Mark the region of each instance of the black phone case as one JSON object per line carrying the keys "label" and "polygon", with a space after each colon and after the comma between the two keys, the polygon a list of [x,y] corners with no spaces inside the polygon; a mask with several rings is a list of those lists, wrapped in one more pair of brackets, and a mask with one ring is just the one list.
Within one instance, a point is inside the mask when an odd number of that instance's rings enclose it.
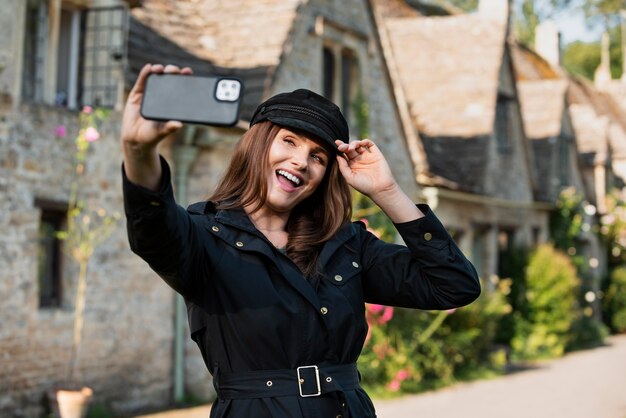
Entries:
{"label": "black phone case", "polygon": [[[151,74],[146,81],[140,112],[145,119],[164,121],[174,120],[187,123],[222,126],[234,126],[238,121],[240,106],[243,96],[243,83],[238,78],[218,76],[200,76],[173,74]],[[220,80],[233,80],[240,83],[241,88],[237,101],[229,101],[221,100],[216,97],[216,89]]]}

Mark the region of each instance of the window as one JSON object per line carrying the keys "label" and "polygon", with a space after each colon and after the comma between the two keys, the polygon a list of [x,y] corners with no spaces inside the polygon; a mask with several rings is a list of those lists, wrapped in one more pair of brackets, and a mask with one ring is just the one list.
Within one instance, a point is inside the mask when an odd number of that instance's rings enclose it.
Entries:
{"label": "window", "polygon": [[569,169],[569,144],[573,142],[572,138],[567,136],[563,136],[558,138],[559,142],[558,153],[558,161],[559,159],[558,168],[558,177],[560,186],[567,186],[569,183],[568,175]]}
{"label": "window", "polygon": [[332,46],[324,46],[323,51],[323,95],[340,106],[345,117],[352,132],[357,132],[355,124],[356,118],[354,114],[354,105],[359,93],[360,78],[358,60],[355,52],[349,48],[336,45]]}
{"label": "window", "polygon": [[499,152],[504,153],[509,151],[512,143],[512,135],[510,114],[510,110],[513,102],[511,98],[503,94],[499,94],[497,99],[495,121],[495,129],[497,148]]}
{"label": "window", "polygon": [[53,308],[61,306],[62,296],[62,279],[61,275],[62,259],[62,242],[56,237],[56,233],[64,228],[66,217],[66,208],[62,205],[57,203],[46,201],[37,201],[36,204],[41,210],[41,215],[39,231],[38,262],[38,282],[39,304],[39,308]]}
{"label": "window", "polygon": [[122,95],[124,60],[126,53],[126,41],[128,21],[126,7],[110,7],[106,8],[91,9],[84,11],[84,40],[81,59],[82,66],[81,77],[82,75],[81,92],[82,104],[89,104],[99,106],[114,107]]}
{"label": "window", "polygon": [[369,34],[350,24],[341,23],[322,15],[317,15],[313,31],[320,38],[321,56],[321,80],[320,89],[325,97],[337,104],[341,109],[349,126],[351,137],[362,135],[367,131],[367,117],[363,99],[367,95],[362,90],[361,78],[367,71],[367,63],[371,39]]}
{"label": "window", "polygon": [[334,54],[332,50],[328,47],[323,47],[323,93],[326,98],[333,100],[334,94],[335,65]]}
{"label": "window", "polygon": [[[128,16],[126,3],[120,1],[120,6],[100,8],[80,9],[76,7],[77,1],[68,2],[50,2],[52,9],[48,8],[48,1],[40,0],[29,0],[27,8],[24,48],[24,70],[22,80],[22,97],[24,101],[48,103],[71,108],[78,108],[85,104],[107,107],[114,107],[121,103],[122,97],[124,59],[126,54],[126,39],[128,28]],[[47,39],[56,39],[55,44],[48,44]]]}
{"label": "window", "polygon": [[347,115],[348,121],[350,121],[350,117],[353,112],[354,103],[357,98],[359,81],[358,66],[356,55],[352,50],[345,48],[342,51],[341,64],[342,62],[341,73],[341,106],[343,110]]}
{"label": "window", "polygon": [[44,86],[45,54],[47,46],[48,14],[47,1],[35,0],[29,0],[26,7],[23,61],[22,92],[22,98],[26,101],[43,101]]}

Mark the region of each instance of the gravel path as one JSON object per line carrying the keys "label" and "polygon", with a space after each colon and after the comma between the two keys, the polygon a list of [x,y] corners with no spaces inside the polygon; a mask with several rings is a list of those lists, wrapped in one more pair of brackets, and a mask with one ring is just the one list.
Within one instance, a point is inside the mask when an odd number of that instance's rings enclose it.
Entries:
{"label": "gravel path", "polygon": [[[604,347],[569,354],[563,358],[542,363],[536,368],[488,380],[456,385],[442,390],[391,400],[374,400],[379,418],[405,418],[422,417],[457,418],[626,418],[626,335],[610,337]],[[142,416],[134,418],[207,418],[210,410],[209,405]]]}

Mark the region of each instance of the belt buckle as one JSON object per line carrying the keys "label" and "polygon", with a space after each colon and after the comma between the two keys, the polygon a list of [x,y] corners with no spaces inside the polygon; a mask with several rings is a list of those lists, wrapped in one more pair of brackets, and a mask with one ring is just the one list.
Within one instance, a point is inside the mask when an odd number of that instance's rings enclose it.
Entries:
{"label": "belt buckle", "polygon": [[[321,388],[320,381],[319,370],[318,366],[314,365],[307,366],[301,366],[297,368],[297,373],[298,385],[299,393],[301,397],[313,397],[321,395]],[[302,385],[304,381],[301,376],[301,369],[308,369],[310,368],[314,370],[317,388],[317,392],[309,394],[304,394],[302,390]]]}

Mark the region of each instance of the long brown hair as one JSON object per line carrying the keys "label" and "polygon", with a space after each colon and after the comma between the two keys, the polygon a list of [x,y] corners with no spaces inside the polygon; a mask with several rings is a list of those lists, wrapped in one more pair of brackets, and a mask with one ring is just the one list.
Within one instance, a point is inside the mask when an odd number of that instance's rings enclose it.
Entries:
{"label": "long brown hair", "polygon": [[[331,152],[324,178],[313,194],[301,202],[292,210],[287,225],[288,238],[287,247],[287,254],[307,277],[315,273],[319,254],[323,244],[337,233],[339,229],[351,219],[351,194],[347,183],[341,174]],[[258,210],[265,204],[267,197],[267,178],[266,174],[269,169],[268,157],[270,147],[281,127],[270,122],[262,122],[252,126],[241,138],[235,148],[229,165],[210,200],[216,203],[218,209],[242,208],[251,205],[252,211]]]}

